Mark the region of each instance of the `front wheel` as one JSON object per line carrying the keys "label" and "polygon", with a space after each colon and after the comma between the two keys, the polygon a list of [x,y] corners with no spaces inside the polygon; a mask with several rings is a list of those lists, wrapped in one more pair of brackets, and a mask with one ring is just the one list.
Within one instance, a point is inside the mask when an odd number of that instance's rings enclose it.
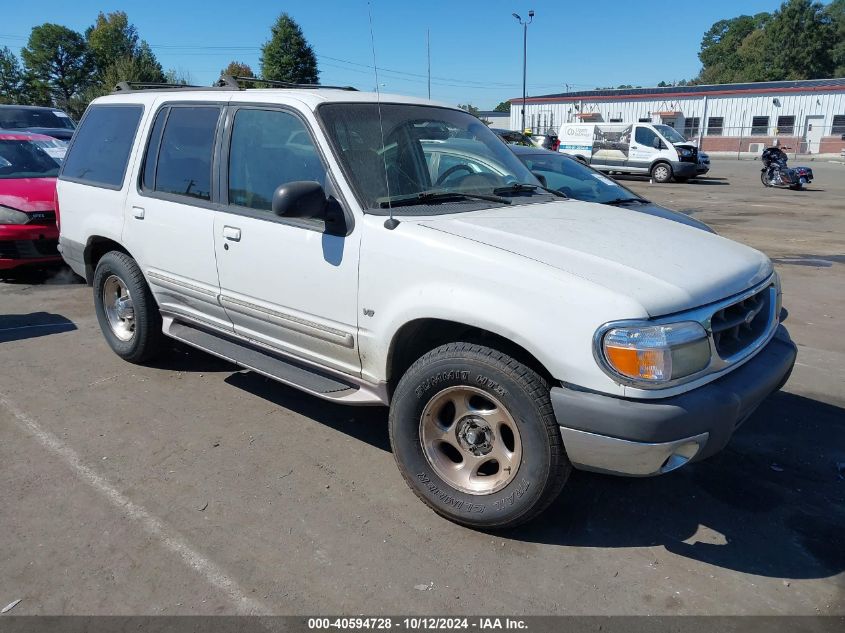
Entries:
{"label": "front wheel", "polygon": [[135,363],[141,363],[151,359],[161,350],[163,338],[161,317],[155,300],[135,260],[123,252],[113,251],[104,255],[99,261],[95,270],[93,281],[95,308],[98,321],[105,338],[114,352],[123,359]]}
{"label": "front wheel", "polygon": [[768,177],[767,172],[766,170],[762,170],[761,173],[761,180],[762,184],[766,187],[772,187],[771,179]]}
{"label": "front wheel", "polygon": [[548,385],[537,373],[506,355],[487,347],[468,343],[454,343],[439,347],[416,361],[400,380],[391,405],[389,426],[392,449],[400,471],[415,494],[434,511],[457,523],[483,529],[510,528],[530,520],[545,509],[559,494],[571,470],[551,404]]}
{"label": "front wheel", "polygon": [[653,180],[658,183],[668,183],[672,178],[673,174],[671,166],[665,163],[657,163],[652,169],[651,175]]}

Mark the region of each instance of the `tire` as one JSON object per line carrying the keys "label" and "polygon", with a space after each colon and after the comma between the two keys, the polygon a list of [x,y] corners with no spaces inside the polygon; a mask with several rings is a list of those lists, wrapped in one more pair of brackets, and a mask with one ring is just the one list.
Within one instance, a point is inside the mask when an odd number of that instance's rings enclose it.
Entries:
{"label": "tire", "polygon": [[390,441],[399,469],[410,488],[422,501],[440,515],[459,524],[482,529],[507,529],[531,520],[549,506],[561,491],[571,471],[551,404],[548,383],[537,373],[505,354],[484,346],[468,343],[453,343],[436,348],[416,361],[399,381],[391,405],[389,419]]}
{"label": "tire", "polygon": [[658,183],[667,183],[672,180],[673,174],[671,166],[668,163],[660,162],[654,165],[651,170],[651,176],[654,181]]}
{"label": "tire", "polygon": [[770,180],[767,176],[766,170],[762,170],[761,173],[761,180],[762,184],[766,187],[772,187],[771,181]]}
{"label": "tire", "polygon": [[99,260],[93,277],[93,289],[96,315],[103,334],[113,351],[124,360],[134,363],[142,363],[155,357],[163,347],[162,319],[154,298],[136,262],[127,254],[117,251],[110,251]]}

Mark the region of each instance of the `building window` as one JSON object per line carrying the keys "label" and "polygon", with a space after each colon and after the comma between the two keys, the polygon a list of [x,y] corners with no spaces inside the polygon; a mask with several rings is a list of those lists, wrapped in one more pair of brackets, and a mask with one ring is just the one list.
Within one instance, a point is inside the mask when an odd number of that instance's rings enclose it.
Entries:
{"label": "building window", "polygon": [[698,135],[700,128],[700,117],[688,117],[685,120],[684,131],[684,135],[688,140]]}
{"label": "building window", "polygon": [[795,116],[779,116],[777,120],[777,135],[783,135],[790,136],[794,134]]}
{"label": "building window", "polygon": [[753,116],[752,122],[751,135],[764,136],[768,134],[769,118],[768,116]]}
{"label": "building window", "polygon": [[609,122],[614,123],[619,123],[623,122],[623,119],[621,118],[611,118],[610,117]]}
{"label": "building window", "polygon": [[638,122],[645,123],[649,123],[651,122],[651,118],[649,117],[643,117],[638,119]]}
{"label": "building window", "polygon": [[724,117],[710,117],[708,120],[707,131],[707,135],[712,136],[722,136],[723,132],[723,127]]}
{"label": "building window", "polygon": [[841,134],[845,134],[845,115],[834,115],[831,133],[832,135]]}

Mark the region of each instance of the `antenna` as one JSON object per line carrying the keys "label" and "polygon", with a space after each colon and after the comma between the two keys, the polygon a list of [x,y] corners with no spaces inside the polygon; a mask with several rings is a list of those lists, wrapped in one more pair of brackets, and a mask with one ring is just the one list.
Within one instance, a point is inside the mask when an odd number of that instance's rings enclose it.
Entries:
{"label": "antenna", "polygon": [[388,172],[386,162],[386,152],[380,98],[380,92],[375,47],[371,4],[368,0],[368,11],[371,41],[371,46],[373,57],[373,65],[375,76],[378,112],[382,147],[382,161],[384,168],[387,197],[389,212],[389,219],[385,221],[384,227],[392,231],[399,223],[393,216],[392,206],[390,200],[390,193]]}

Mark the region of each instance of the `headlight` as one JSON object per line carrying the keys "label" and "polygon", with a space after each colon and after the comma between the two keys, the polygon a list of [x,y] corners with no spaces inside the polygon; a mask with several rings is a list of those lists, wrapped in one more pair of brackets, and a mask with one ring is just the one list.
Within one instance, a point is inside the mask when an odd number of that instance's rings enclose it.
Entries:
{"label": "headlight", "polygon": [[687,149],[681,149],[680,152],[681,156],[688,157],[692,155],[692,154],[691,150]]}
{"label": "headlight", "polygon": [[4,206],[0,205],[0,225],[8,225],[13,224],[18,225],[23,224],[27,224],[30,219],[26,213]]}
{"label": "headlight", "polygon": [[683,322],[674,324],[618,326],[609,328],[597,343],[600,347],[601,358],[612,373],[626,380],[655,386],[694,374],[704,369],[709,365],[711,357],[710,346],[705,329],[698,322]]}

